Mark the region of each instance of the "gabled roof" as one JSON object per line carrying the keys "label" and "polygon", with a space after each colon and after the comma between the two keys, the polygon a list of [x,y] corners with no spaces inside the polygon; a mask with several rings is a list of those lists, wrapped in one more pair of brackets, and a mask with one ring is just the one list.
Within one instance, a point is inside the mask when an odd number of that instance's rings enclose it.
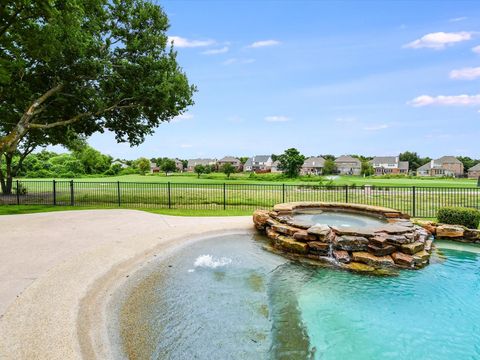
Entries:
{"label": "gabled roof", "polygon": [[325,162],[325,159],[322,157],[309,157],[309,158],[305,160],[303,166],[301,167],[308,168],[323,167]]}
{"label": "gabled roof", "polygon": [[281,161],[277,160],[272,163],[272,167],[278,167],[280,163],[280,162]]}
{"label": "gabled roof", "polygon": [[398,161],[399,160],[397,156],[375,156],[371,161],[371,163],[380,164],[386,164],[384,163],[391,164],[396,164]]}
{"label": "gabled roof", "polygon": [[253,162],[266,162],[272,157],[269,155],[255,155],[253,158]]}
{"label": "gabled roof", "polygon": [[430,170],[432,166],[431,161],[423,165],[418,168],[417,171],[421,171]]}
{"label": "gabled roof", "polygon": [[188,162],[188,167],[193,167],[197,165],[209,165],[214,163],[217,161],[214,159],[189,159]]}
{"label": "gabled roof", "polygon": [[480,163],[479,163],[474,166],[468,169],[470,170],[467,171],[480,171]]}
{"label": "gabled roof", "polygon": [[351,156],[343,155],[339,157],[335,160],[335,163],[353,163],[351,162],[358,164],[359,166],[361,165],[361,161],[358,159]]}
{"label": "gabled roof", "polygon": [[252,158],[248,158],[244,165],[246,167],[252,166],[253,164],[253,160]]}
{"label": "gabled roof", "polygon": [[454,156],[444,156],[440,158],[435,160],[434,161],[435,164],[442,165],[446,163],[452,163],[461,164],[463,163]]}
{"label": "gabled roof", "polygon": [[223,158],[218,161],[220,162],[239,162],[241,161],[237,158],[230,156],[227,156],[223,157]]}

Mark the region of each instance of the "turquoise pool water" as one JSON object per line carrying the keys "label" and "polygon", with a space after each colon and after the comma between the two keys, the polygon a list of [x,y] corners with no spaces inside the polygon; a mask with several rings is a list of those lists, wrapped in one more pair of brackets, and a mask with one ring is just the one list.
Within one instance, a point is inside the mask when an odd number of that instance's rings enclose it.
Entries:
{"label": "turquoise pool water", "polygon": [[310,225],[321,224],[327,224],[331,226],[335,226],[345,228],[374,228],[384,224],[388,221],[379,217],[370,216],[363,214],[351,213],[343,211],[335,211],[303,210],[302,212],[298,212],[293,215],[296,222],[298,222]]}
{"label": "turquoise pool water", "polygon": [[[141,303],[141,307],[133,306],[135,321],[121,323],[121,346],[130,341],[130,349],[142,349],[141,358],[156,359],[385,359],[480,359],[480,247],[442,243],[432,265],[420,271],[403,271],[396,277],[379,277],[357,274],[331,269],[320,269],[293,263],[262,249],[262,242],[256,241],[252,235],[233,235],[213,238],[194,243],[166,260],[152,265],[149,274],[138,279],[132,278],[132,283],[149,285],[134,287],[135,291],[149,289],[145,295],[136,293],[137,298],[150,300]],[[142,344],[135,344],[133,339],[140,330]]]}

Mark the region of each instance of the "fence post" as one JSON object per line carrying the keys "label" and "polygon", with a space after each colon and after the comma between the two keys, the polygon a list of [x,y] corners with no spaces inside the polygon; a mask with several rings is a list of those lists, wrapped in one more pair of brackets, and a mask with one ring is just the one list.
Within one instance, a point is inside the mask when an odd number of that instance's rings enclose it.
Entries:
{"label": "fence post", "polygon": [[121,207],[121,198],[120,185],[120,181],[117,181],[117,194],[118,206]]}
{"label": "fence post", "polygon": [[72,179],[70,182],[70,206],[74,206],[74,182]]}
{"label": "fence post", "polygon": [[412,216],[415,217],[416,217],[416,188],[414,185],[412,188]]}
{"label": "fence post", "polygon": [[57,205],[56,192],[56,181],[57,180],[53,179],[53,205],[55,206]]}
{"label": "fence post", "polygon": [[285,203],[285,185],[283,182],[282,187],[282,203]]}
{"label": "fence post", "polygon": [[171,184],[172,183],[168,182],[168,208],[171,209]]}
{"label": "fence post", "polygon": [[348,203],[349,202],[348,193],[348,189],[349,189],[348,185],[345,185],[345,203]]}
{"label": "fence post", "polygon": [[226,210],[226,183],[224,183],[223,186],[223,209]]}
{"label": "fence post", "polygon": [[19,181],[17,178],[16,183],[16,191],[17,205],[20,205],[20,194]]}

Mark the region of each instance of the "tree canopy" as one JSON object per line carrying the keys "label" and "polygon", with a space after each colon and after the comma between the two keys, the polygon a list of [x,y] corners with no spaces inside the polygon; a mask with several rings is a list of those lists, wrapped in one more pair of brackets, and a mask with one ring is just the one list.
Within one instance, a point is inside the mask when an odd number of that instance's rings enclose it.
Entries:
{"label": "tree canopy", "polygon": [[301,154],[298,150],[294,148],[287,149],[283,154],[278,156],[279,165],[279,169],[283,171],[283,173],[289,177],[297,177],[303,164],[305,160],[305,156]]}
{"label": "tree canopy", "polygon": [[[0,3],[0,161],[5,163],[0,172],[0,179],[3,193],[11,192],[11,180],[22,166],[23,159],[37,147],[58,144],[66,145],[75,137],[87,137],[96,132],[112,131],[118,141],[138,145],[162,122],[167,121],[180,114],[193,103],[192,96],[196,89],[189,83],[186,75],[177,63],[176,54],[166,35],[169,24],[167,17],[161,7],[145,0],[17,0]],[[12,166],[13,156],[20,156],[16,166]]]}

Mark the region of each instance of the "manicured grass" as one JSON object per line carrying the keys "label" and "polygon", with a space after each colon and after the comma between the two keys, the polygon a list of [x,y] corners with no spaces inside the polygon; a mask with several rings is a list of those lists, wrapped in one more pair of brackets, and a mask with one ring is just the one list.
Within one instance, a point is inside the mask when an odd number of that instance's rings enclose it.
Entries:
{"label": "manicured grass", "polygon": [[[208,209],[204,210],[194,209],[134,209],[137,210],[144,211],[152,213],[176,216],[247,216],[252,215],[252,210],[247,210],[233,209],[221,210],[217,209],[213,210]],[[105,210],[105,208],[95,207],[82,207],[60,206],[25,205],[4,205],[0,207],[0,215],[9,215],[22,214],[37,213],[61,211],[84,210],[101,209]]]}
{"label": "manicured grass", "polygon": [[[401,186],[436,187],[450,187],[461,188],[476,187],[477,183],[476,179],[449,179],[427,178],[390,178],[376,177],[344,176],[337,177],[331,181],[324,177],[312,176],[305,176],[295,179],[289,179],[277,174],[267,174],[252,176],[247,173],[232,174],[229,179],[222,173],[214,173],[203,175],[199,178],[193,173],[177,173],[167,176],[163,174],[131,175],[104,177],[88,177],[73,179],[77,182],[119,182],[175,183],[232,184],[270,184],[274,183],[278,184],[282,183],[289,184],[305,184],[317,185],[330,183],[338,186],[347,185]],[[50,181],[53,179],[19,179],[26,180]],[[56,179],[63,182],[70,179]]]}

